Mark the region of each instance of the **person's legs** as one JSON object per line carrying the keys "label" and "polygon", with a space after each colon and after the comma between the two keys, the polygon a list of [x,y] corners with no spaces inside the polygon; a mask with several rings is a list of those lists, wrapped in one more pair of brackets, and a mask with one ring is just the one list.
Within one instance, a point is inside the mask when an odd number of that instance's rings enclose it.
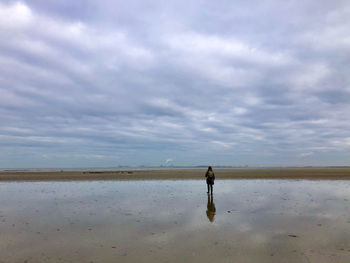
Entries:
{"label": "person's legs", "polygon": [[211,189],[211,194],[213,194],[213,185],[211,183],[210,187]]}
{"label": "person's legs", "polygon": [[207,193],[209,193],[209,184],[207,184]]}

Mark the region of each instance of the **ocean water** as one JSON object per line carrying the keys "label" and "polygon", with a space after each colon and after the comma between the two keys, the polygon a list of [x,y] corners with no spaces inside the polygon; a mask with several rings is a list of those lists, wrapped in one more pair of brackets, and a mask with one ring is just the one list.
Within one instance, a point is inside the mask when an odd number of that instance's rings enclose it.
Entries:
{"label": "ocean water", "polygon": [[195,180],[178,181],[166,180],[162,181],[103,181],[59,182],[0,182],[0,262],[159,262],[350,262],[350,181],[269,180],[219,180],[215,182],[213,196],[207,194],[205,181]]}

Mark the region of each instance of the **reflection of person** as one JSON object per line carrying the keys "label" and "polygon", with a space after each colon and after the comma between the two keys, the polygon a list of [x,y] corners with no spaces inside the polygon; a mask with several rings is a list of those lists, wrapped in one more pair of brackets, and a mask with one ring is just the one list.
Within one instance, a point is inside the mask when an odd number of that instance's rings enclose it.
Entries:
{"label": "reflection of person", "polygon": [[211,191],[211,195],[213,192],[213,188],[215,177],[214,173],[211,166],[209,166],[207,171],[205,175],[206,179],[207,187],[208,191],[206,192],[209,193],[209,188]]}
{"label": "reflection of person", "polygon": [[213,201],[213,195],[209,195],[208,193],[207,211],[206,212],[208,218],[210,222],[214,222],[214,219],[216,211],[215,205]]}

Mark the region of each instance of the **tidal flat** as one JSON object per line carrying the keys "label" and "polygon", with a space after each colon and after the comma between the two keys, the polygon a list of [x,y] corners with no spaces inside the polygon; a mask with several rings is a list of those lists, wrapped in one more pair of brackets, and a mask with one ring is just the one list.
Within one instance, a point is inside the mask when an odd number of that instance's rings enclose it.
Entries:
{"label": "tidal flat", "polygon": [[138,180],[126,181],[110,180],[98,181],[0,182],[0,263],[35,262],[174,262],[316,262],[350,262],[350,180],[282,180],[256,179],[254,180],[215,180],[213,197],[206,193],[205,180]]}
{"label": "tidal flat", "polygon": [[[180,180],[203,179],[205,173],[208,168],[198,169],[162,169],[151,170],[153,169],[116,170],[94,170],[76,171],[62,170],[58,171],[46,170],[28,171],[30,170],[6,170],[0,171],[0,181],[55,181],[110,180]],[[216,177],[220,179],[290,179],[331,180],[350,180],[350,168],[346,167],[315,168],[246,168],[214,169]]]}

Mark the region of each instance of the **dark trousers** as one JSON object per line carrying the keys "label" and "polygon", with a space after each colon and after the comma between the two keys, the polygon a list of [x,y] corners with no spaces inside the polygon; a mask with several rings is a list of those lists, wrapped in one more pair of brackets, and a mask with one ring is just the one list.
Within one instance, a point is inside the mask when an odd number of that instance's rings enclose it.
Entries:
{"label": "dark trousers", "polygon": [[210,189],[211,191],[211,195],[213,192],[213,185],[211,184],[207,184],[207,186],[208,192],[207,190],[208,194]]}

